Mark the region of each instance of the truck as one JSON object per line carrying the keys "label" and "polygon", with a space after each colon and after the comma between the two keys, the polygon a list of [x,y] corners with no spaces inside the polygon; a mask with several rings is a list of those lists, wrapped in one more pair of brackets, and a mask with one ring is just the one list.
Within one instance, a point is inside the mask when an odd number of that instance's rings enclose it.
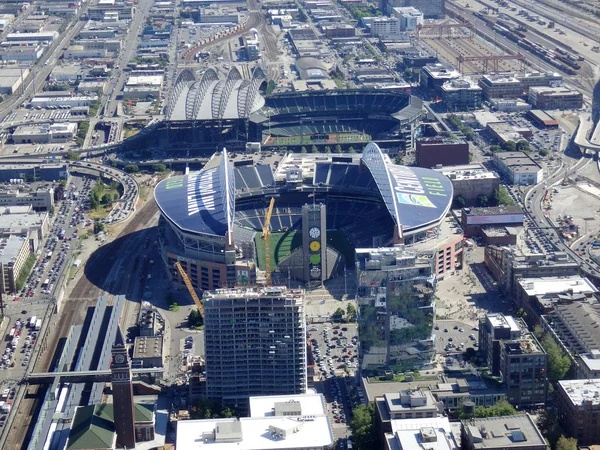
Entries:
{"label": "truck", "polygon": [[34,327],[37,319],[37,316],[32,316],[29,321],[29,327],[32,328]]}
{"label": "truck", "polygon": [[42,323],[42,319],[40,318],[38,318],[35,323],[35,331],[39,331],[41,328]]}

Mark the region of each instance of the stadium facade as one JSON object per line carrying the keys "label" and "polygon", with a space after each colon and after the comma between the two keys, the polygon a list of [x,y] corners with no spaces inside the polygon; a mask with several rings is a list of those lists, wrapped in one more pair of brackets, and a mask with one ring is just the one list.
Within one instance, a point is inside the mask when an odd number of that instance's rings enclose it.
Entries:
{"label": "stadium facade", "polygon": [[361,342],[364,335],[363,369],[376,369],[428,362],[431,358],[435,279],[461,267],[462,235],[459,227],[447,218],[453,194],[451,181],[441,173],[428,169],[394,165],[375,143],[369,143],[361,154],[309,155],[288,154],[266,164],[260,164],[257,155],[242,155],[231,161],[227,151],[215,155],[203,170],[163,180],[155,188],[155,198],[161,213],[159,225],[162,254],[174,282],[181,283],[174,262],[179,261],[188,274],[194,287],[200,290],[210,290],[256,284],[264,274],[266,255],[261,233],[270,199],[276,198],[271,222],[271,259],[274,283],[297,285],[319,284],[328,279],[344,273],[344,267],[356,267],[359,281],[359,304],[366,329],[361,323]]}
{"label": "stadium facade", "polygon": [[187,69],[181,72],[176,79],[165,109],[165,118],[151,135],[142,137],[156,145],[159,141],[166,148],[180,148],[184,146],[197,152],[211,152],[224,146],[233,151],[243,150],[247,142],[260,142],[273,148],[299,149],[303,146],[341,145],[344,149],[354,145],[365,145],[370,138],[386,142],[386,147],[404,149],[414,146],[414,131],[423,113],[422,100],[409,94],[379,89],[350,89],[284,93],[264,96],[267,81],[264,72],[258,67],[245,75],[234,66],[225,78],[220,78],[215,70],[209,69],[198,75]]}

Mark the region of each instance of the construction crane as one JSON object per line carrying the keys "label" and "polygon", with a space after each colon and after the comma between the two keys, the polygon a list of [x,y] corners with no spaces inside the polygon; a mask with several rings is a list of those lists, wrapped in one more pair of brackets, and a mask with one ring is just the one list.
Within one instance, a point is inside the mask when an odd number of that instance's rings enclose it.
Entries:
{"label": "construction crane", "polygon": [[191,282],[187,274],[182,267],[179,261],[176,261],[174,265],[178,270],[180,275],[184,282],[193,300],[196,305],[199,312],[202,318],[204,317],[203,306],[193,287]]}
{"label": "construction crane", "polygon": [[272,197],[266,214],[263,228],[262,237],[264,241],[265,245],[265,280],[266,286],[272,286],[271,269],[270,244],[270,238],[271,234],[270,229],[270,224],[275,201],[274,197]]}

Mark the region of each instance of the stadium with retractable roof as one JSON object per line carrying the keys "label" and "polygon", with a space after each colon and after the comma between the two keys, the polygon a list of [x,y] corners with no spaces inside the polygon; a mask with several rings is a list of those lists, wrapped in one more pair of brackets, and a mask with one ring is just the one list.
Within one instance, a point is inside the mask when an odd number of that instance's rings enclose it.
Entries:
{"label": "stadium with retractable roof", "polygon": [[270,223],[271,232],[269,258],[275,282],[292,278],[303,282],[322,281],[342,273],[345,265],[354,266],[355,249],[401,245],[416,246],[437,236],[442,222],[449,210],[453,195],[452,184],[447,177],[433,170],[394,165],[375,143],[369,143],[361,154],[320,155],[316,154],[290,154],[281,156],[242,155],[231,159],[226,150],[213,156],[203,170],[165,179],[155,188],[155,198],[162,215],[159,225],[162,254],[174,281],[181,282],[174,263],[179,260],[195,287],[202,290],[256,283],[263,280],[267,254],[262,234],[267,209],[272,198],[276,200]]}

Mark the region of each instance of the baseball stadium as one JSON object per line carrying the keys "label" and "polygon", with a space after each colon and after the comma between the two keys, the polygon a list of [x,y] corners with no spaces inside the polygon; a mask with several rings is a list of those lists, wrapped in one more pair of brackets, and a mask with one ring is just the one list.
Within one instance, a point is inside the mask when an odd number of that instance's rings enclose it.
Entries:
{"label": "baseball stadium", "polygon": [[357,150],[372,140],[385,141],[387,147],[405,148],[412,146],[413,128],[422,114],[422,100],[404,92],[376,89],[319,90],[265,95],[267,85],[265,75],[261,68],[233,67],[224,78],[211,68],[199,74],[186,69],[181,72],[176,79],[165,109],[165,117],[156,127],[156,131],[145,137],[154,144],[161,143],[162,147],[174,149],[184,147],[195,152],[212,154],[216,149],[225,146],[231,151],[239,151],[245,148],[246,142],[258,142],[270,148],[286,148],[299,151],[302,146],[334,147],[338,145],[344,150],[352,146]]}
{"label": "baseball stadium", "polygon": [[194,287],[203,290],[261,282],[266,276],[290,278],[306,283],[323,281],[342,273],[345,266],[353,266],[356,248],[377,248],[401,244],[410,245],[435,239],[453,198],[453,188],[449,179],[435,170],[395,165],[376,143],[367,143],[361,154],[255,154],[229,155],[227,149],[215,154],[202,170],[168,178],[158,184],[154,195],[161,213],[159,240],[164,261],[169,268],[175,282],[182,282],[174,265],[178,260],[187,273]]}

